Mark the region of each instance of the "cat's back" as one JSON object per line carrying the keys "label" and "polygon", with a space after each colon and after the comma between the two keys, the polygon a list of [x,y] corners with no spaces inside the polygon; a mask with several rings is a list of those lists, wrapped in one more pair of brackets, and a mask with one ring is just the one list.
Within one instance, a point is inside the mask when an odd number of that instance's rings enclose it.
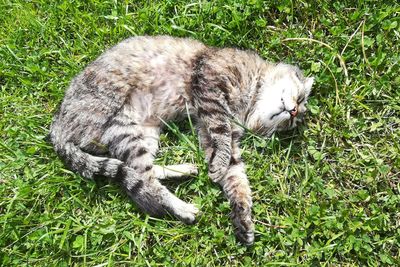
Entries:
{"label": "cat's back", "polygon": [[109,50],[109,54],[115,56],[121,56],[127,58],[135,58],[150,59],[156,56],[175,56],[183,58],[189,58],[196,54],[200,50],[207,48],[204,44],[196,40],[188,38],[182,38],[163,35],[157,36],[139,36],[131,37],[119,43]]}
{"label": "cat's back", "polygon": [[169,76],[173,76],[177,78],[190,71],[193,66],[196,54],[207,47],[201,42],[187,38],[177,38],[169,36],[140,36],[129,38],[121,42],[112,48],[97,60],[103,63],[109,67],[113,66],[121,71],[134,75],[138,78],[159,80]]}
{"label": "cat's back", "polygon": [[[167,36],[138,36],[129,38],[119,43],[106,51],[88,66],[76,77],[75,82],[82,84],[90,84],[78,90],[97,88],[96,91],[91,90],[94,94],[99,93],[103,89],[114,91],[118,91],[123,95],[133,91],[151,92],[167,90],[171,87],[178,88],[184,88],[190,82],[190,74],[195,62],[196,55],[207,47],[201,42],[187,38],[178,38]],[[75,89],[73,85],[71,89]]]}

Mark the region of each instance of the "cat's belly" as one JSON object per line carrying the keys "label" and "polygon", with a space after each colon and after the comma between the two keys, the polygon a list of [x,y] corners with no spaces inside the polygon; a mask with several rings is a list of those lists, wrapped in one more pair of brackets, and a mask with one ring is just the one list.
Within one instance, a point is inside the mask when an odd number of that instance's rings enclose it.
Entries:
{"label": "cat's belly", "polygon": [[159,126],[169,121],[186,117],[188,112],[190,113],[193,109],[183,87],[174,87],[176,88],[168,87],[167,84],[159,87],[157,89],[145,92],[141,91],[133,92],[129,95],[130,99],[129,104],[124,107],[123,111],[126,115],[134,120],[137,124]]}

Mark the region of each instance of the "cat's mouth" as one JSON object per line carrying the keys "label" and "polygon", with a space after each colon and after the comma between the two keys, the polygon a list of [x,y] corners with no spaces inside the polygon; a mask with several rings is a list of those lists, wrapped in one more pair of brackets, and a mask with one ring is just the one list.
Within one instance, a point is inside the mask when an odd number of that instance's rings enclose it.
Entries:
{"label": "cat's mouth", "polygon": [[284,105],[281,110],[279,112],[272,114],[273,115],[269,118],[272,120],[276,117],[281,115],[282,114],[286,112],[290,115],[290,119],[291,121],[299,114],[298,110],[298,106],[295,106],[291,109],[286,109]]}
{"label": "cat's mouth", "polygon": [[285,118],[279,123],[278,121],[277,126],[276,130],[277,129],[279,131],[283,131],[290,130],[294,128],[304,121],[304,114],[297,111],[289,110],[291,111],[285,110],[274,116],[277,118],[279,118],[275,116],[279,116],[279,115]]}
{"label": "cat's mouth", "polygon": [[290,121],[290,123],[288,129],[292,129],[294,128],[299,124],[300,124],[304,122],[304,115],[303,113],[299,113],[295,116],[291,116]]}

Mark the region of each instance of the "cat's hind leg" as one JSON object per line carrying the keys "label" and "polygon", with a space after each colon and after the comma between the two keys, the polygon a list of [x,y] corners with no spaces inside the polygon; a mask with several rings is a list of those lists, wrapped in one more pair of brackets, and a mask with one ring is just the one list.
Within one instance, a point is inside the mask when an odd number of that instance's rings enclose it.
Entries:
{"label": "cat's hind leg", "polygon": [[173,194],[164,186],[159,181],[156,176],[160,168],[153,165],[154,157],[158,150],[159,128],[157,127],[134,125],[123,125],[113,124],[105,133],[104,138],[107,143],[112,156],[124,162],[126,166],[121,174],[121,183],[129,195],[141,209],[153,216],[162,216],[168,213],[176,217],[186,223],[190,224],[195,222],[195,217],[199,210],[194,205],[184,202]]}

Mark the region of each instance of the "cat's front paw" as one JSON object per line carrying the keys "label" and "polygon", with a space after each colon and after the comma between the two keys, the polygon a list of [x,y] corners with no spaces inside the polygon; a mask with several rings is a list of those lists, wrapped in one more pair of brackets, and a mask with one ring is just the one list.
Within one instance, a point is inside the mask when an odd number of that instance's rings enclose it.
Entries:
{"label": "cat's front paw", "polygon": [[235,228],[235,234],[238,240],[245,245],[249,246],[253,244],[254,240],[254,227],[251,216],[251,201],[247,201],[243,202],[239,202],[234,204],[231,216],[232,218],[233,224]]}
{"label": "cat's front paw", "polygon": [[235,234],[238,240],[243,244],[247,246],[251,246],[254,242],[254,231],[245,231],[247,232],[236,231]]}

